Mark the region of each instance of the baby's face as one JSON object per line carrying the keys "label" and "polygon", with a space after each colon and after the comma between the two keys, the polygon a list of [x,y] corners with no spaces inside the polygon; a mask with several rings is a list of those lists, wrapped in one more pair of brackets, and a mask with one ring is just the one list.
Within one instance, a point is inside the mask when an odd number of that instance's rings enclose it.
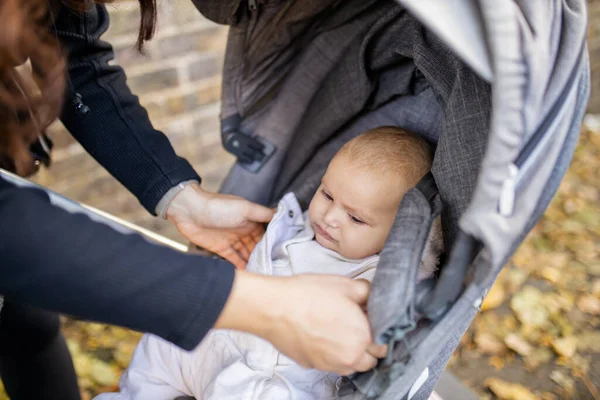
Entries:
{"label": "baby's face", "polygon": [[323,246],[351,259],[361,259],[378,253],[383,249],[387,236],[392,225],[401,199],[408,189],[402,182],[391,182],[388,177],[372,173],[366,168],[354,167],[345,155],[337,155],[331,162],[319,188],[312,200],[309,209],[310,223],[315,232],[317,242]]}

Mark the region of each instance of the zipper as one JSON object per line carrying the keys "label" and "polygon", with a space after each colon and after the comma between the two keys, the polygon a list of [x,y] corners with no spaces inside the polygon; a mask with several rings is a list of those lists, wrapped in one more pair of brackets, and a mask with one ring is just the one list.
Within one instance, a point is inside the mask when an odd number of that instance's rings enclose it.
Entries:
{"label": "zipper", "polygon": [[248,0],[248,8],[251,12],[256,10],[257,8],[257,0]]}
{"label": "zipper", "polygon": [[[546,115],[542,122],[526,143],[518,154],[513,163],[508,166],[508,178],[503,182],[499,201],[498,210],[501,215],[505,217],[511,216],[514,210],[514,205],[516,196],[516,192],[522,185],[526,178],[530,176],[534,162],[544,155],[546,148],[550,141],[551,136],[549,133],[554,131],[568,108],[567,106],[575,95],[577,88],[574,84],[580,64],[580,62],[573,67],[565,84],[561,92]],[[579,51],[578,59],[580,60],[583,52],[585,40]]]}

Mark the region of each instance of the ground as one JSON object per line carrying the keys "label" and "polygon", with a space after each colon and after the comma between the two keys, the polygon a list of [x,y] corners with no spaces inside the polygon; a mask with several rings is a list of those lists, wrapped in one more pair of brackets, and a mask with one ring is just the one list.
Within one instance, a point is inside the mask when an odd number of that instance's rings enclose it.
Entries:
{"label": "ground", "polygon": [[[483,304],[482,311],[475,319],[450,362],[449,369],[484,399],[522,400],[537,399],[600,399],[596,386],[600,386],[600,369],[592,367],[600,364],[600,173],[600,129],[584,129],[572,164],[556,196],[546,213],[504,269]],[[141,334],[120,328],[65,318],[63,326],[78,374],[84,400],[89,400],[97,393],[116,390],[120,374],[127,365]],[[0,389],[0,400],[6,399]]]}
{"label": "ground", "polygon": [[493,394],[502,399],[600,399],[597,388],[600,384],[600,298],[600,173],[600,131],[584,130],[572,163],[553,201],[543,217],[524,242],[500,275],[450,363],[451,371],[477,392],[482,400],[495,398]]}

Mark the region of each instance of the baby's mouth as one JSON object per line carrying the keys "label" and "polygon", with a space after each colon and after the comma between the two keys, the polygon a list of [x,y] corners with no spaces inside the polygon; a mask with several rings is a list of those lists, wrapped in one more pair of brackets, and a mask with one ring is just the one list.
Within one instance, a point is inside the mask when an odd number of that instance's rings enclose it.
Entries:
{"label": "baby's mouth", "polygon": [[316,233],[325,239],[331,242],[336,243],[337,243],[337,239],[336,241],[331,235],[327,233],[327,231],[317,224],[315,224],[315,229]]}

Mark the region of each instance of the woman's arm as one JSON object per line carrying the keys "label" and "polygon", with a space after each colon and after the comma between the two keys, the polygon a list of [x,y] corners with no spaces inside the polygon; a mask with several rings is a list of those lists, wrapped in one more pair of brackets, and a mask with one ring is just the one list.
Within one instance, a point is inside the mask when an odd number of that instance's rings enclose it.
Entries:
{"label": "woman's arm", "polygon": [[85,215],[69,213],[51,204],[46,194],[40,190],[18,188],[0,179],[0,293],[13,300],[84,318],[127,327],[140,331],[153,333],[185,349],[193,349],[214,324],[228,298],[234,278],[234,267],[225,261],[194,255],[183,254],[162,246],[151,244],[138,235],[123,235],[100,223],[93,222]]}
{"label": "woman's arm", "polygon": [[[122,68],[107,64],[114,57],[111,46],[99,38],[108,29],[109,17],[104,5],[95,5],[86,13],[75,12],[63,5],[57,8],[55,27],[57,34],[67,49],[69,74],[67,96],[61,118],[66,127],[91,155],[139,199],[141,204],[152,214],[161,214],[171,220],[188,240],[225,258],[239,268],[245,267],[250,253],[264,232],[262,223],[268,222],[273,214],[272,210],[239,199],[233,200],[202,191],[197,183],[201,179],[186,160],[177,156],[166,136],[153,128],[146,111],[127,87],[125,74]],[[226,224],[213,222],[198,217],[202,212],[201,204],[213,204],[216,197],[218,203],[231,208],[226,214],[233,223]],[[81,99],[90,110],[83,115],[71,104],[77,93],[81,95]],[[221,214],[217,214],[217,220],[222,221]],[[181,182],[192,183],[182,187]]]}
{"label": "woman's arm", "polygon": [[[112,46],[99,38],[109,27],[109,15],[104,5],[94,5],[87,13],[74,12],[62,4],[55,18],[55,29],[60,40],[67,50],[69,77],[67,95],[61,118],[62,122],[71,133],[96,160],[137,197],[140,202],[151,214],[155,214],[157,204],[167,192],[181,182],[192,180],[200,181],[200,177],[186,160],[177,156],[167,137],[161,132],[153,128],[146,111],[128,88],[124,71],[121,67],[108,64],[114,57]],[[76,93],[81,95],[83,103],[91,110],[86,114],[79,113],[72,103]]]}

